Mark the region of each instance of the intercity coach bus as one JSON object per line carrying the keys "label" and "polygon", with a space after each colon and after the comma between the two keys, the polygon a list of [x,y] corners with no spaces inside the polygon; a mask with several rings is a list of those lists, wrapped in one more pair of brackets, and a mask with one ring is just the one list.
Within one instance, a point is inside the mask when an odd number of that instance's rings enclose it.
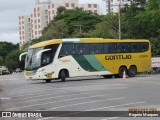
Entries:
{"label": "intercity coach bus", "polygon": [[124,72],[130,77],[134,77],[138,73],[148,71],[150,71],[151,67],[151,52],[150,43],[148,40],[138,39],[139,40],[131,39],[120,40],[116,39],[90,38],[76,38],[74,39],[57,39],[41,42],[33,45],[29,47],[28,52],[21,54],[20,57],[25,54],[26,54],[25,64],[25,68],[24,72],[26,79],[31,80],[46,80],[46,82],[51,82],[52,79],[61,79],[61,81],[65,81],[67,77],[86,76],[97,75],[106,77],[110,77],[114,75],[121,78]]}

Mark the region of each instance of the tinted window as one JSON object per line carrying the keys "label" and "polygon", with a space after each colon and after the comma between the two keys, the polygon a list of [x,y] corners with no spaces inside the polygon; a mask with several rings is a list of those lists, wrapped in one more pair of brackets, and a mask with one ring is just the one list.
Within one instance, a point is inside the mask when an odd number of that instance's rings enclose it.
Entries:
{"label": "tinted window", "polygon": [[130,46],[131,52],[139,52],[140,51],[139,48],[139,43],[130,43]]}
{"label": "tinted window", "polygon": [[120,53],[129,53],[130,51],[130,47],[129,43],[117,43],[117,51]]}
{"label": "tinted window", "polygon": [[103,44],[90,44],[90,54],[102,54],[103,52]]}
{"label": "tinted window", "polygon": [[105,43],[104,46],[104,53],[117,53],[117,43]]}
{"label": "tinted window", "polygon": [[148,50],[149,49],[149,45],[146,41],[145,43],[140,43],[140,52],[144,52]]}
{"label": "tinted window", "polygon": [[89,44],[85,44],[81,43],[79,44],[75,44],[76,50],[76,54],[80,55],[81,54],[89,54]]}
{"label": "tinted window", "polygon": [[75,48],[74,44],[62,44],[62,49],[61,47],[60,55],[64,56],[65,55],[71,55],[75,54]]}
{"label": "tinted window", "polygon": [[50,46],[46,46],[45,49],[51,49],[51,50],[43,52],[42,55],[42,61],[41,62],[42,66],[46,65],[52,62],[53,60],[53,58],[57,49],[59,45],[48,45]]}

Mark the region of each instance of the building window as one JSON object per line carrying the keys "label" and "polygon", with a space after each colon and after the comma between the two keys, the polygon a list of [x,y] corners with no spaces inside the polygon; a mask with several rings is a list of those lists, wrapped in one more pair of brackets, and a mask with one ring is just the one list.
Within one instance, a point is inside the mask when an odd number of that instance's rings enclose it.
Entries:
{"label": "building window", "polygon": [[48,5],[48,9],[50,9],[50,5]]}
{"label": "building window", "polygon": [[40,19],[38,19],[38,23],[40,23]]}
{"label": "building window", "polygon": [[35,31],[35,35],[37,35],[37,31]]}
{"label": "building window", "polygon": [[34,14],[34,17],[36,17],[36,14]]}
{"label": "building window", "polygon": [[54,8],[54,4],[52,4],[52,8]]}
{"label": "building window", "polygon": [[94,8],[97,8],[97,4],[94,4]]}
{"label": "building window", "polygon": [[49,10],[48,13],[50,17],[51,12]]}
{"label": "building window", "polygon": [[40,28],[40,25],[38,25],[38,28]]}
{"label": "building window", "polygon": [[75,4],[73,3],[70,5],[74,8],[75,8]]}
{"label": "building window", "polygon": [[38,13],[38,17],[40,17],[40,13]]}
{"label": "building window", "polygon": [[88,4],[88,8],[91,8],[91,4]]}
{"label": "building window", "polygon": [[40,11],[39,7],[38,6],[37,11]]}
{"label": "building window", "polygon": [[35,24],[37,22],[35,19]]}
{"label": "building window", "polygon": [[37,29],[37,25],[35,25],[35,29]]}
{"label": "building window", "polygon": [[34,8],[34,12],[36,12],[36,8]]}
{"label": "building window", "polygon": [[55,14],[54,10],[52,10],[52,14]]}
{"label": "building window", "polygon": [[68,7],[69,7],[69,3],[65,3],[65,6]]}

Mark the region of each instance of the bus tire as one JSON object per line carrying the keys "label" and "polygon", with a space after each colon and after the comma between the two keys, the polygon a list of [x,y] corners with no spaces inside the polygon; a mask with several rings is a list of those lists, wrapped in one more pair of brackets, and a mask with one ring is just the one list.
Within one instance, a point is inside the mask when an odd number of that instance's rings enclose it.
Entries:
{"label": "bus tire", "polygon": [[52,81],[50,80],[47,79],[46,81],[45,79],[46,83],[50,83]]}
{"label": "bus tire", "polygon": [[64,70],[61,70],[60,74],[60,78],[62,82],[65,82],[66,78],[66,75]]}
{"label": "bus tire", "polygon": [[127,72],[127,68],[125,66],[121,66],[119,69],[118,76],[119,78],[123,78],[123,76],[124,70],[126,74]]}
{"label": "bus tire", "polygon": [[136,73],[137,75],[137,70],[136,66],[130,66],[129,70],[128,71],[128,76],[131,77],[135,77]]}

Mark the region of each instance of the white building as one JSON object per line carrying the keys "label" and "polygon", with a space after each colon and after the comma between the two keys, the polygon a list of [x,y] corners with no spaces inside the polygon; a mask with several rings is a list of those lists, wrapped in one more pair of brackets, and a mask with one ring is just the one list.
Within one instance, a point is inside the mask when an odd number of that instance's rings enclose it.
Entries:
{"label": "white building", "polygon": [[33,11],[30,15],[26,16],[19,16],[19,34],[20,44],[20,48],[27,42],[31,40],[39,38],[42,34],[42,31],[53,18],[56,14],[57,12],[57,8],[61,6],[67,7],[65,8],[68,9],[73,9],[76,7],[80,7],[87,11],[93,11],[91,12],[100,14],[99,5],[97,4],[79,4],[79,1],[77,0],[42,0],[36,0],[36,4],[34,8],[33,7]]}
{"label": "white building", "polygon": [[122,8],[127,4],[128,5],[132,4],[130,2],[130,0],[102,0],[102,15],[105,15],[111,12],[115,12],[113,13],[118,12],[119,12],[119,5],[121,9]]}

